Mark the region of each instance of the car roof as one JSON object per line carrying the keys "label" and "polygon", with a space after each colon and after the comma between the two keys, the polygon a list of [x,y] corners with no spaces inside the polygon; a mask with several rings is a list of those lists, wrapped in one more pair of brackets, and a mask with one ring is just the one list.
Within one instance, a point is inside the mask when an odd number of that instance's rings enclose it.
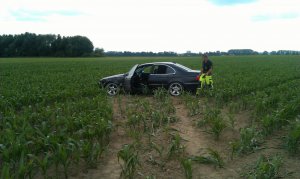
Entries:
{"label": "car roof", "polygon": [[150,62],[152,63],[148,63],[140,64],[139,66],[143,65],[147,65],[160,64],[170,64],[168,65],[173,64],[177,64],[174,62]]}

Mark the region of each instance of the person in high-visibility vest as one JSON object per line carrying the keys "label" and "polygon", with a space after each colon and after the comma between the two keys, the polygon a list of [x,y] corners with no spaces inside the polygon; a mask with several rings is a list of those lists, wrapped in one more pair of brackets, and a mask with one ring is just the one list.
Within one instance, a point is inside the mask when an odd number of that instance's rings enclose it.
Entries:
{"label": "person in high-visibility vest", "polygon": [[213,64],[211,60],[210,61],[207,54],[203,54],[205,55],[202,55],[203,60],[202,62],[202,66],[200,74],[200,76],[199,80],[201,85],[201,89],[203,89],[205,85],[206,86],[210,88],[214,87],[213,86],[212,73],[213,68]]}

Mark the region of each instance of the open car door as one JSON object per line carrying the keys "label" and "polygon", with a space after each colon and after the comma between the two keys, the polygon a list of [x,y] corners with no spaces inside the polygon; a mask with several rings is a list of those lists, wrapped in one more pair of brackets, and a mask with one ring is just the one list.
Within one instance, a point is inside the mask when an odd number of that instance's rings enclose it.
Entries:
{"label": "open car door", "polygon": [[138,67],[138,64],[137,64],[135,65],[134,65],[128,73],[125,78],[124,85],[124,87],[125,91],[130,92],[131,92],[132,88],[131,84],[132,86],[131,80],[137,67]]}

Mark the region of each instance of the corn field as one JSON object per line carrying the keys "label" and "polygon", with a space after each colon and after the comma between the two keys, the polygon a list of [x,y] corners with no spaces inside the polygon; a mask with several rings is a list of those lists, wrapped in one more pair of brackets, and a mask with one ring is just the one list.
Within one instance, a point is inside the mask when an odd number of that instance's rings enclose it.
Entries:
{"label": "corn field", "polygon": [[[212,173],[203,173],[207,168],[218,173],[215,178],[238,177],[259,178],[264,175],[273,178],[285,176],[281,171],[292,168],[291,163],[299,163],[300,139],[299,121],[300,109],[300,56],[226,56],[222,57],[210,57],[214,64],[213,79],[215,88],[211,91],[203,91],[198,95],[186,93],[176,98],[170,97],[165,89],[158,89],[151,94],[132,96],[125,94],[109,98],[104,91],[98,87],[97,82],[102,77],[126,72],[135,64],[157,61],[171,61],[180,63],[193,69],[200,69],[201,59],[193,57],[111,58],[18,58],[0,59],[0,178],[69,178],[80,176],[83,170],[96,169],[104,161],[114,140],[111,138],[119,125],[124,129],[124,133],[129,139],[113,156],[118,159],[121,169],[120,178],[191,178],[208,177]],[[280,146],[274,152],[281,153],[272,158],[261,155],[257,161],[247,160],[247,156],[259,155],[262,150],[268,150],[266,144],[277,136]],[[246,158],[244,164],[254,166],[249,170],[239,173],[228,173],[227,166],[232,168],[234,161]],[[120,110],[122,122],[116,123],[114,111]],[[299,172],[293,170],[295,178],[300,177]],[[242,117],[245,113],[249,114],[244,122]],[[198,146],[202,139],[209,141]],[[119,101],[117,105],[113,105],[115,101]],[[124,97],[128,100],[122,103]]]}

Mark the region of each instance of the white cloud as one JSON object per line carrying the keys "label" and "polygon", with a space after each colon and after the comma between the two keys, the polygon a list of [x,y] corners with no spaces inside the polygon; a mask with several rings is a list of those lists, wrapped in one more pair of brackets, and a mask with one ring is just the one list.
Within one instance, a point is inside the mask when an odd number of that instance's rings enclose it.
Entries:
{"label": "white cloud", "polygon": [[[174,51],[183,52],[187,50],[198,51],[202,51],[227,50],[233,48],[251,48],[259,51],[266,50],[291,49],[299,50],[300,44],[300,36],[296,36],[300,29],[299,22],[300,2],[296,0],[262,0],[248,4],[239,4],[232,6],[217,6],[206,0],[93,0],[86,1],[80,0],[3,0],[0,7],[0,34],[12,34],[28,32],[41,33],[48,33],[66,35],[83,35],[89,37],[97,47],[102,47],[106,50],[154,51]],[[11,12],[19,12],[24,10],[30,18],[25,21],[21,21]],[[262,21],[257,20],[259,17],[267,17]],[[72,12],[77,15],[68,15],[67,12]],[[42,17],[41,21],[34,21],[34,18],[40,19]],[[38,14],[44,11],[44,14]]]}

